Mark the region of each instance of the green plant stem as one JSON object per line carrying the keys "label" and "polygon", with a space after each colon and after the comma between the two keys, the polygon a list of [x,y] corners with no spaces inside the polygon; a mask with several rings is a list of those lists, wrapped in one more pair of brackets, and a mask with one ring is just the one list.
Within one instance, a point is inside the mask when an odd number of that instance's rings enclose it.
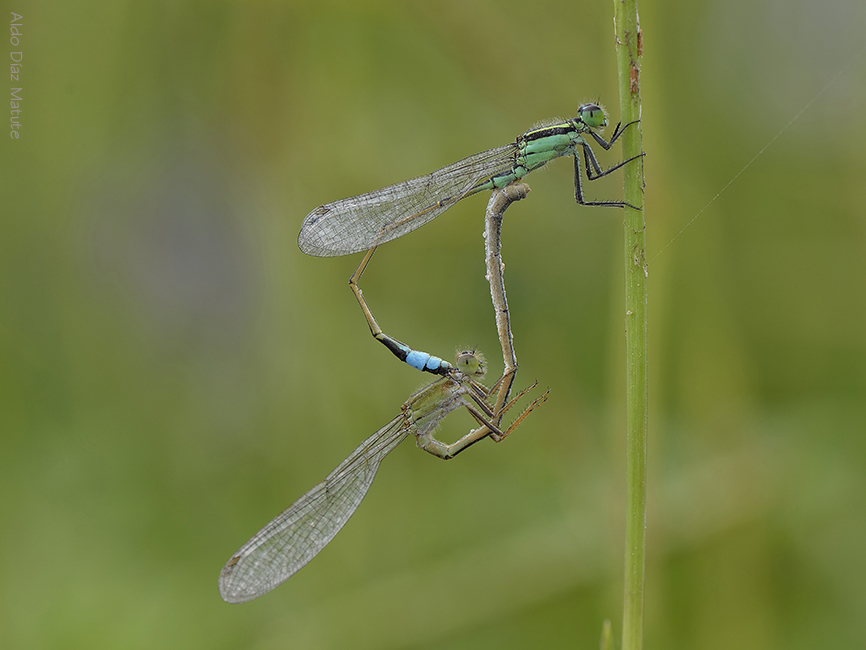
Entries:
{"label": "green plant stem", "polygon": [[[646,309],[647,303],[644,202],[643,187],[643,158],[638,163],[624,166],[624,200],[632,205],[641,206],[640,210],[624,208],[626,305],[627,389],[627,501],[623,627],[622,650],[641,650],[643,635],[646,523],[647,346],[646,340],[647,326]],[[620,95],[620,118],[623,124],[640,119],[640,60],[642,45],[636,0],[614,0],[616,44]],[[638,124],[626,130],[622,137],[624,160],[642,152],[642,126]]]}

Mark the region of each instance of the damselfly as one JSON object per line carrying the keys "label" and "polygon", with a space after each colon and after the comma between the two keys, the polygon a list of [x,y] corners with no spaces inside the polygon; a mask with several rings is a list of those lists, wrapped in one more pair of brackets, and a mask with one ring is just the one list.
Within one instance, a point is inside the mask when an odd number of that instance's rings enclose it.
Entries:
{"label": "damselfly", "polygon": [[364,251],[404,235],[431,221],[462,199],[482,191],[505,187],[560,156],[572,156],[574,160],[574,181],[575,199],[579,204],[590,206],[624,207],[629,205],[621,201],[586,201],[583,196],[578,150],[582,150],[587,180],[591,181],[603,177],[640,156],[636,156],[602,171],[588,140],[587,135],[606,151],[634,121],[621,128],[617,125],[608,142],[597,131],[607,126],[607,119],[600,105],[591,103],[579,106],[577,118],[553,122],[529,130],[510,144],[473,155],[429,174],[363,194],[322,205],[310,212],[304,220],[297,243],[304,253],[316,256],[338,256]]}
{"label": "damselfly", "polygon": [[[498,442],[508,436],[526,415],[546,400],[547,392],[532,401],[505,431],[493,423],[534,385],[521,392],[496,415],[488,402],[499,383],[490,389],[479,382],[485,371],[483,358],[473,350],[458,354],[456,365],[449,373],[415,393],[403,404],[400,414],[358,446],[333,472],[262,529],[233,555],[222,570],[219,579],[220,595],[229,603],[241,603],[261,596],[285,581],[318,554],[335,536],[360,504],[371,484],[382,460],[407,437],[414,434],[418,447],[442,459],[449,459],[488,435]],[[481,426],[450,445],[441,442],[433,436],[435,428],[449,412],[465,407]]]}

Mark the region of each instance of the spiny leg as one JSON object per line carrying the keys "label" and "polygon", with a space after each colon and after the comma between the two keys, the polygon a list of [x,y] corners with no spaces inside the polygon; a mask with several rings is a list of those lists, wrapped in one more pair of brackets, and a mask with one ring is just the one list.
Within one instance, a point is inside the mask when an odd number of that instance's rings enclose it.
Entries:
{"label": "spiny leg", "polygon": [[[503,433],[497,432],[489,435],[495,442],[500,442],[512,432],[529,413],[547,400],[550,392],[549,389],[540,396],[531,402],[524,410],[509,426],[507,430]],[[537,386],[537,382],[535,382],[522,390],[506,404],[498,414],[500,420],[505,413],[509,410],[526,394]]]}
{"label": "spiny leg", "polygon": [[[623,201],[588,201],[584,199],[580,177],[580,166],[578,156],[574,155],[574,179],[575,199],[578,204],[586,206],[605,207],[629,207],[636,210],[641,209]],[[584,150],[584,157],[592,156],[593,164],[592,166],[587,159],[587,179],[591,181],[597,179],[642,156],[643,154],[629,159],[618,164],[610,169],[603,172],[599,169],[599,174],[594,177],[590,175],[590,170],[591,166],[599,167],[594,155],[588,145],[582,145]]]}
{"label": "spiny leg", "polygon": [[646,154],[642,153],[625,160],[607,169],[602,171],[593,151],[589,145],[584,143],[582,146],[584,158],[586,165],[586,175],[588,180],[592,181],[607,175],[619,169],[628,163],[642,157]]}
{"label": "spiny leg", "polygon": [[[506,438],[523,420],[526,416],[547,400],[550,392],[549,388],[541,395],[533,400],[511,424],[499,439],[494,438],[495,442],[500,442]],[[520,393],[522,395],[524,391]]]}
{"label": "spiny leg", "polygon": [[635,120],[628,123],[620,129],[621,123],[620,121],[615,128],[611,138],[609,142],[604,139],[601,135],[592,130],[588,130],[589,133],[600,146],[608,151],[611,147],[619,138],[628,127],[640,122],[640,120]]}
{"label": "spiny leg", "polygon": [[[418,446],[429,453],[445,460],[451,459],[470,446],[489,436],[497,442],[506,438],[523,420],[530,412],[545,402],[549,394],[549,390],[529,404],[526,408],[504,432],[487,417],[486,413],[491,411],[488,405],[475,401],[484,407],[483,413],[468,404],[464,405],[472,416],[481,426],[473,430],[452,444],[446,444],[438,440],[431,434],[418,439]],[[535,387],[536,383],[523,390],[507,404],[503,412],[508,410],[519,399],[527,392]]]}
{"label": "spiny leg", "polygon": [[[605,176],[644,155],[643,153],[623,161],[606,170],[602,170],[591,147],[584,141],[581,145],[586,168],[585,172],[588,181],[592,181]],[[612,207],[630,207],[634,209],[640,209],[624,201],[588,201],[584,199],[581,183],[579,161],[575,152],[574,161],[574,171],[575,201],[582,205],[599,207],[603,206]],[[621,127],[621,121],[616,126],[609,142],[592,129],[585,131],[594,139],[596,143],[604,149],[608,151],[629,126],[636,124],[641,120],[635,120]]]}

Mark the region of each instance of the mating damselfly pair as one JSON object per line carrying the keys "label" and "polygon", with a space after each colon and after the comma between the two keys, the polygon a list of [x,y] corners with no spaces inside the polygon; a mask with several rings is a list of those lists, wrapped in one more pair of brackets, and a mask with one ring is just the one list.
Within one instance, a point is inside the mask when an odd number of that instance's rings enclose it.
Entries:
{"label": "mating damselfly pair", "polygon": [[[584,206],[633,207],[622,201],[586,201],[582,192],[579,156],[583,156],[587,181],[600,178],[641,156],[631,158],[602,171],[589,140],[608,150],[631,124],[616,127],[608,142],[597,132],[608,124],[603,110],[598,104],[583,104],[575,118],[535,127],[508,145],[470,156],[435,172],[374,191],[320,206],[305,217],[297,243],[302,251],[313,256],[335,256],[368,251],[349,281],[374,337],[405,362],[417,369],[439,375],[439,379],[412,395],[402,407],[401,414],[362,443],[323,482],[311,489],[246,543],[227,563],[220,574],[220,593],[227,602],[245,602],[270,591],[310,561],[336,535],[363,499],[383,458],[408,436],[415,435],[418,447],[446,460],[483,438],[504,439],[526,415],[546,400],[548,392],[533,400],[504,432],[499,426],[504,413],[535,384],[508,400],[516,365],[510,328],[499,329],[506,371],[489,390],[476,380],[483,375],[483,361],[476,352],[460,352],[455,366],[436,356],[417,351],[381,331],[357,284],[378,245],[400,237],[431,221],[462,199],[485,190],[495,191],[488,208],[488,221],[497,192],[505,197],[498,218],[511,201],[524,197],[527,189],[518,196],[507,195],[517,181],[559,156],[573,156],[575,201]],[[448,446],[433,438],[433,431],[446,415],[457,408],[466,408],[480,426]],[[506,310],[501,263],[492,264],[488,258],[488,275],[495,307]],[[499,251],[499,226],[489,230],[494,250]]]}

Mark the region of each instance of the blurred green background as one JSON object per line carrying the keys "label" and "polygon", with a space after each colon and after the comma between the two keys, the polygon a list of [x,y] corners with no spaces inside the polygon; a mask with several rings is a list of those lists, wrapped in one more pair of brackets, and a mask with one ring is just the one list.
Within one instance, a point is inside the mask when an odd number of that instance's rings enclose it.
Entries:
{"label": "blurred green background", "polygon": [[[220,567],[256,530],[324,476],[428,379],[397,362],[372,339],[346,282],[359,258],[308,259],[295,246],[301,220],[316,205],[428,172],[471,153],[507,143],[540,119],[572,116],[580,102],[600,99],[618,119],[611,2],[514,2],[4,2],[23,17],[23,58],[21,140],[3,138],[0,258],[0,647],[16,648],[595,648],[604,617],[620,626],[624,513],[622,215],[574,205],[570,162],[558,161],[527,179],[534,193],[506,214],[503,255],[522,386],[537,378],[552,396],[504,445],[484,443],[446,464],[406,444],[389,457],[359,513],[311,565],[267,597],[238,607],[224,604],[216,591]],[[849,648],[866,646],[866,511],[866,253],[865,5],[859,0],[680,0],[641,5],[645,52],[642,79],[649,257],[650,321],[650,498],[646,648]],[[482,257],[483,198],[474,196],[428,226],[380,250],[364,279],[365,296],[387,333],[447,358],[457,346],[477,346],[502,371]],[[829,88],[666,249],[667,242],[829,83]],[[469,416],[454,414],[440,433],[449,442],[469,429]],[[620,196],[619,176],[588,187],[592,199]]]}

